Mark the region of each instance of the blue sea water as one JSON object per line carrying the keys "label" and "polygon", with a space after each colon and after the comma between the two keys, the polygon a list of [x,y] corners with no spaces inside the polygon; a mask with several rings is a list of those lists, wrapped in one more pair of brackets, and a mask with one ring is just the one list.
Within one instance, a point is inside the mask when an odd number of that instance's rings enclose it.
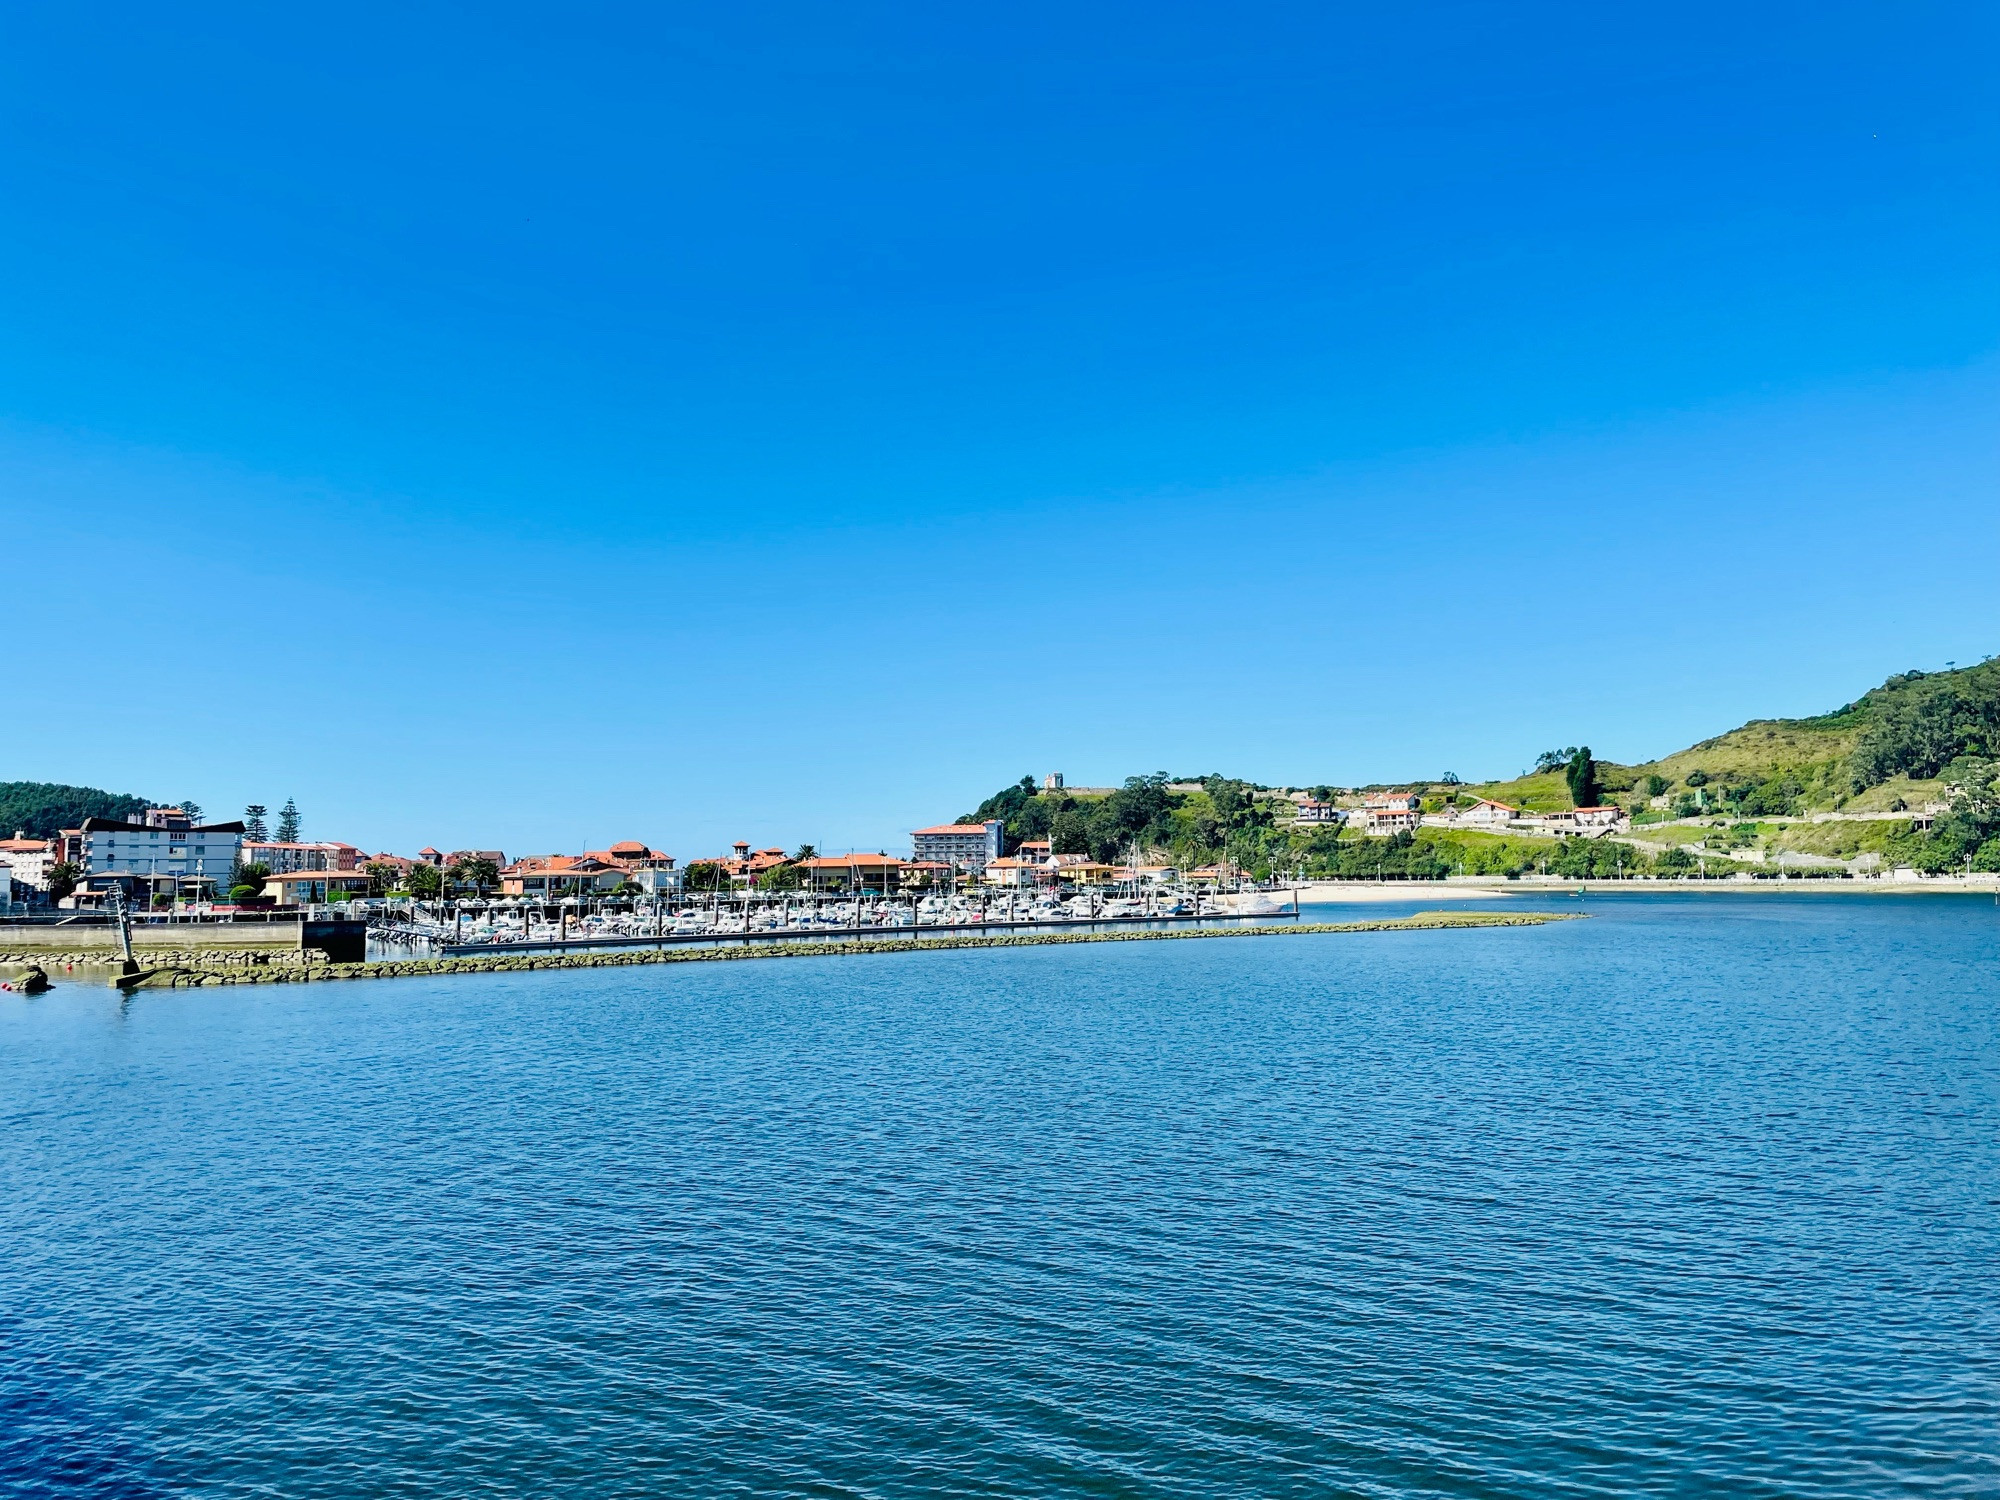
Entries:
{"label": "blue sea water", "polygon": [[118,995],[78,985],[0,1001],[0,1484],[14,1495],[431,1496],[1866,1496],[2000,1493],[2000,984],[2000,908],[1982,898],[1710,895],[1591,898],[1589,920],[1537,928],[1118,944]]}

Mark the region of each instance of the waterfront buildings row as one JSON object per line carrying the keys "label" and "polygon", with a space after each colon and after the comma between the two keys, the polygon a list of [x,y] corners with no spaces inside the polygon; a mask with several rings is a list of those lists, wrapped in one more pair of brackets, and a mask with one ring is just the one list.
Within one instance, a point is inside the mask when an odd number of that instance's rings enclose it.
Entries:
{"label": "waterfront buildings row", "polygon": [[1466,808],[1450,804],[1426,814],[1421,793],[1411,790],[1372,792],[1364,796],[1358,808],[1342,808],[1334,802],[1307,797],[1297,802],[1296,825],[1338,826],[1357,819],[1364,834],[1378,837],[1413,831],[1422,826],[1455,827],[1478,831],[1597,836],[1626,828],[1629,816],[1617,806],[1590,807],[1534,814],[1491,799],[1478,799]]}
{"label": "waterfront buildings row", "polygon": [[[511,862],[501,849],[421,850],[414,856],[372,853],[344,841],[246,839],[244,822],[197,823],[182,807],[154,807],[134,822],[90,817],[52,840],[0,839],[0,903],[46,900],[55,868],[69,866],[75,888],[64,904],[99,905],[116,889],[137,904],[226,900],[250,866],[261,866],[256,901],[302,906],[360,898],[392,889],[432,889],[414,877],[423,865],[447,874],[446,883],[528,900],[627,892],[650,897],[678,896],[690,874],[675,858],[634,839],[578,854],[525,855]],[[1047,840],[1021,842],[1010,854],[1001,820],[939,824],[912,831],[908,860],[880,851],[794,858],[779,847],[756,849],[739,841],[730,855],[694,862],[704,869],[703,889],[732,890],[775,884],[816,891],[928,889],[972,883],[1004,888],[1052,884],[1106,884],[1135,876],[1156,879],[1176,874],[1163,866],[1119,867],[1052,850]],[[1346,807],[1325,796],[1291,792],[1295,825],[1334,827],[1357,820],[1365,834],[1378,837],[1411,832],[1427,824],[1487,831],[1600,836],[1625,827],[1623,810],[1604,806],[1533,815],[1488,798],[1426,814],[1417,790],[1372,791]]]}

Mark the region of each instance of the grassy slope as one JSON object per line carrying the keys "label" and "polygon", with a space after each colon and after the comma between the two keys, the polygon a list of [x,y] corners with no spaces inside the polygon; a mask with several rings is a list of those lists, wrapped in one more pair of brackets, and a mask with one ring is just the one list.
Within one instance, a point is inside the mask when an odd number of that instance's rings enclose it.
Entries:
{"label": "grassy slope", "polygon": [[[1756,781],[1789,775],[1806,787],[1805,810],[1888,811],[1897,799],[1915,807],[1942,794],[1940,783],[1898,777],[1850,798],[1844,769],[1867,721],[1867,709],[1852,709],[1814,719],[1756,721],[1650,762],[1632,766],[1599,762],[1599,777],[1606,790],[1628,803],[1636,800],[1635,786],[1646,775],[1657,774],[1669,781],[1671,794],[1684,790],[1689,773],[1703,771],[1712,783],[1735,778]],[[1470,786],[1466,790],[1530,811],[1562,810],[1570,805],[1566,784],[1559,772]]]}

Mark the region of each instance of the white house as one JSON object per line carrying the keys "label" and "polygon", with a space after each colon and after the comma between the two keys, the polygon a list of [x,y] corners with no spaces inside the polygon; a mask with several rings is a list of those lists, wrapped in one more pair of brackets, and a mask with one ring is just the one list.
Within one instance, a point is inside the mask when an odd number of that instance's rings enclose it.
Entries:
{"label": "white house", "polygon": [[981,876],[985,883],[999,887],[1022,888],[1035,886],[1041,870],[1040,864],[1033,860],[1010,856],[1004,856],[986,862]]}
{"label": "white house", "polygon": [[1294,821],[1299,824],[1316,825],[1339,825],[1345,821],[1345,814],[1335,803],[1308,798],[1298,803]]}
{"label": "white house", "polygon": [[1615,830],[1625,819],[1624,810],[1616,806],[1576,808],[1571,815],[1575,829],[1578,833],[1594,835]]}
{"label": "white house", "polygon": [[1459,813],[1457,821],[1476,827],[1488,828],[1505,827],[1521,817],[1519,810],[1503,803],[1489,799],[1480,799],[1471,807]]}
{"label": "white house", "polygon": [[1369,792],[1364,799],[1364,809],[1369,812],[1421,812],[1422,795],[1414,791]]}
{"label": "white house", "polygon": [[1416,830],[1421,824],[1421,812],[1416,808],[1371,808],[1365,810],[1365,831],[1371,835],[1393,834],[1399,832]]}

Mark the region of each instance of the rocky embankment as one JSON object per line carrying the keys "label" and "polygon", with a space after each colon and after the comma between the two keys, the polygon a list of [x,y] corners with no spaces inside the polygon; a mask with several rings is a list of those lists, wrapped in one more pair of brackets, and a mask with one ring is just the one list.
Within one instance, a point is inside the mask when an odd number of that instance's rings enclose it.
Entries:
{"label": "rocky embankment", "polygon": [[11,988],[21,990],[29,969],[59,979],[96,979],[125,988],[173,988],[561,969],[611,968],[641,965],[912,952],[934,950],[1141,941],[1169,941],[1452,928],[1529,926],[1576,918],[1582,913],[1522,912],[1439,912],[1400,918],[1336,924],[1287,923],[1233,928],[1136,929],[1116,932],[968,935],[900,939],[818,940],[657,949],[637,948],[551,953],[511,953],[443,958],[411,958],[362,963],[330,963],[314,952],[197,951],[149,953],[139,973],[123,975],[115,964],[79,962],[75,955],[10,955],[6,963]]}

